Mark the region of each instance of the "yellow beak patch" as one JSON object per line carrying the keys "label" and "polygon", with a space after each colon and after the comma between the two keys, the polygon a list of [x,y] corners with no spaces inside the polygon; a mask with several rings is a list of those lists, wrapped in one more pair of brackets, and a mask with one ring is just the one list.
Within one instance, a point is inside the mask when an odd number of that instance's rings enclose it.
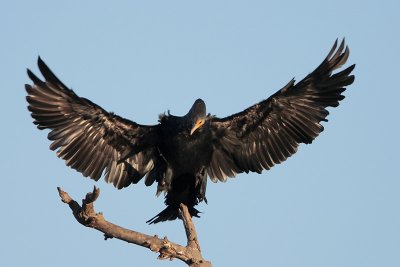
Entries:
{"label": "yellow beak patch", "polygon": [[195,124],[191,130],[190,135],[192,135],[196,130],[204,125],[205,121],[205,119],[203,118],[201,118],[197,120]]}

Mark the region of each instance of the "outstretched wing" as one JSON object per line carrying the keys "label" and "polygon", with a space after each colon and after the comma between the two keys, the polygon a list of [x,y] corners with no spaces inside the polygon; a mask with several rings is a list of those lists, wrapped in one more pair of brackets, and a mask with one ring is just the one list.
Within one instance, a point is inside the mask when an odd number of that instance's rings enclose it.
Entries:
{"label": "outstretched wing", "polygon": [[107,112],[99,106],[84,98],[77,96],[72,90],[67,88],[52,72],[39,57],[38,66],[46,81],[42,81],[28,69],[28,75],[34,84],[26,86],[28,106],[35,123],[39,129],[51,129],[47,139],[53,141],[49,148],[57,151],[57,156],[65,160],[67,165],[82,173],[85,177],[89,177],[97,181],[104,171],[105,180],[119,189],[138,182],[143,176],[153,168],[153,146],[156,140],[156,126],[144,126]]}
{"label": "outstretched wing", "polygon": [[328,114],[327,107],[335,107],[339,105],[339,101],[345,99],[342,94],[345,90],[345,86],[352,84],[354,80],[354,76],[350,74],[356,65],[353,65],[340,72],[332,75],[333,71],[341,67],[348,60],[349,50],[343,40],[337,50],[337,40],[325,59],[316,69],[297,84],[292,80],[280,90],[267,99],[241,112],[222,119],[212,117],[210,124],[216,138],[211,162],[207,172],[213,181],[225,181],[227,177],[233,177],[236,173],[247,172],[260,172],[284,161],[297,151],[298,145],[302,143],[310,144],[324,129],[320,122],[325,121]]}

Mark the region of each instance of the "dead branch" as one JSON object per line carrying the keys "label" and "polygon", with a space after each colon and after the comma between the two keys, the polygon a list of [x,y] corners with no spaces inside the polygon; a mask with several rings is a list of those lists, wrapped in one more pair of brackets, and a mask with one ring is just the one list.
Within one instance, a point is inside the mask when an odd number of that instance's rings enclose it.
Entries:
{"label": "dead branch", "polygon": [[105,220],[102,213],[96,213],[93,205],[100,193],[100,189],[94,187],[93,192],[87,194],[81,206],[59,187],[58,191],[62,201],[70,206],[76,220],[84,226],[96,229],[104,234],[105,239],[115,238],[147,248],[154,252],[159,253],[158,259],[178,259],[184,262],[191,267],[212,267],[211,262],[207,261],[202,257],[199,243],[195,228],[187,207],[181,203],[180,210],[187,238],[187,246],[182,246],[170,241],[165,236],[162,240],[156,236],[152,236],[124,228],[109,222]]}

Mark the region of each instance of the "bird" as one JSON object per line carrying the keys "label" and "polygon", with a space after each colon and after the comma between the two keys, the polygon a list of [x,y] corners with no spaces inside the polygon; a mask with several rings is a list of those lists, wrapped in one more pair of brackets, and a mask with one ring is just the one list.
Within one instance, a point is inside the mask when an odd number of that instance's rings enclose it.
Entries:
{"label": "bird", "polygon": [[345,97],[343,93],[354,81],[353,71],[355,64],[337,72],[346,62],[350,53],[344,38],[339,45],[337,39],[326,57],[318,67],[299,82],[293,79],[269,97],[235,114],[221,118],[206,112],[205,102],[198,98],[185,116],[173,116],[169,111],[160,115],[157,123],[153,125],[142,125],[109,112],[87,99],[79,96],[59,80],[39,56],[38,67],[45,80],[39,78],[28,68],[27,73],[33,84],[26,84],[28,108],[34,123],[39,130],[49,129],[48,138],[51,142],[50,149],[70,167],[98,182],[102,176],[107,183],[111,183],[118,189],[122,189],[143,179],[146,186],[157,184],[156,195],[164,194],[165,209],[146,222],[152,224],[180,218],[179,207],[181,203],[186,205],[192,217],[199,217],[200,212],[194,207],[203,201],[207,204],[206,192],[207,180],[224,182],[240,173],[254,172],[259,173],[283,162],[297,151],[300,144],[310,144],[324,129],[322,122],[327,122],[328,107],[337,107]]}

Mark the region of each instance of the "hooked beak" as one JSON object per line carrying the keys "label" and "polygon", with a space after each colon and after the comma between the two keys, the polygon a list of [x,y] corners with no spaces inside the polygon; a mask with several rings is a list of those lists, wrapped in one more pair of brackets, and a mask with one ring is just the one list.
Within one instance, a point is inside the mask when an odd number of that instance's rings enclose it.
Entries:
{"label": "hooked beak", "polygon": [[205,121],[205,119],[203,118],[199,118],[201,119],[197,119],[196,123],[194,125],[191,130],[190,135],[191,135],[199,128],[204,125]]}

